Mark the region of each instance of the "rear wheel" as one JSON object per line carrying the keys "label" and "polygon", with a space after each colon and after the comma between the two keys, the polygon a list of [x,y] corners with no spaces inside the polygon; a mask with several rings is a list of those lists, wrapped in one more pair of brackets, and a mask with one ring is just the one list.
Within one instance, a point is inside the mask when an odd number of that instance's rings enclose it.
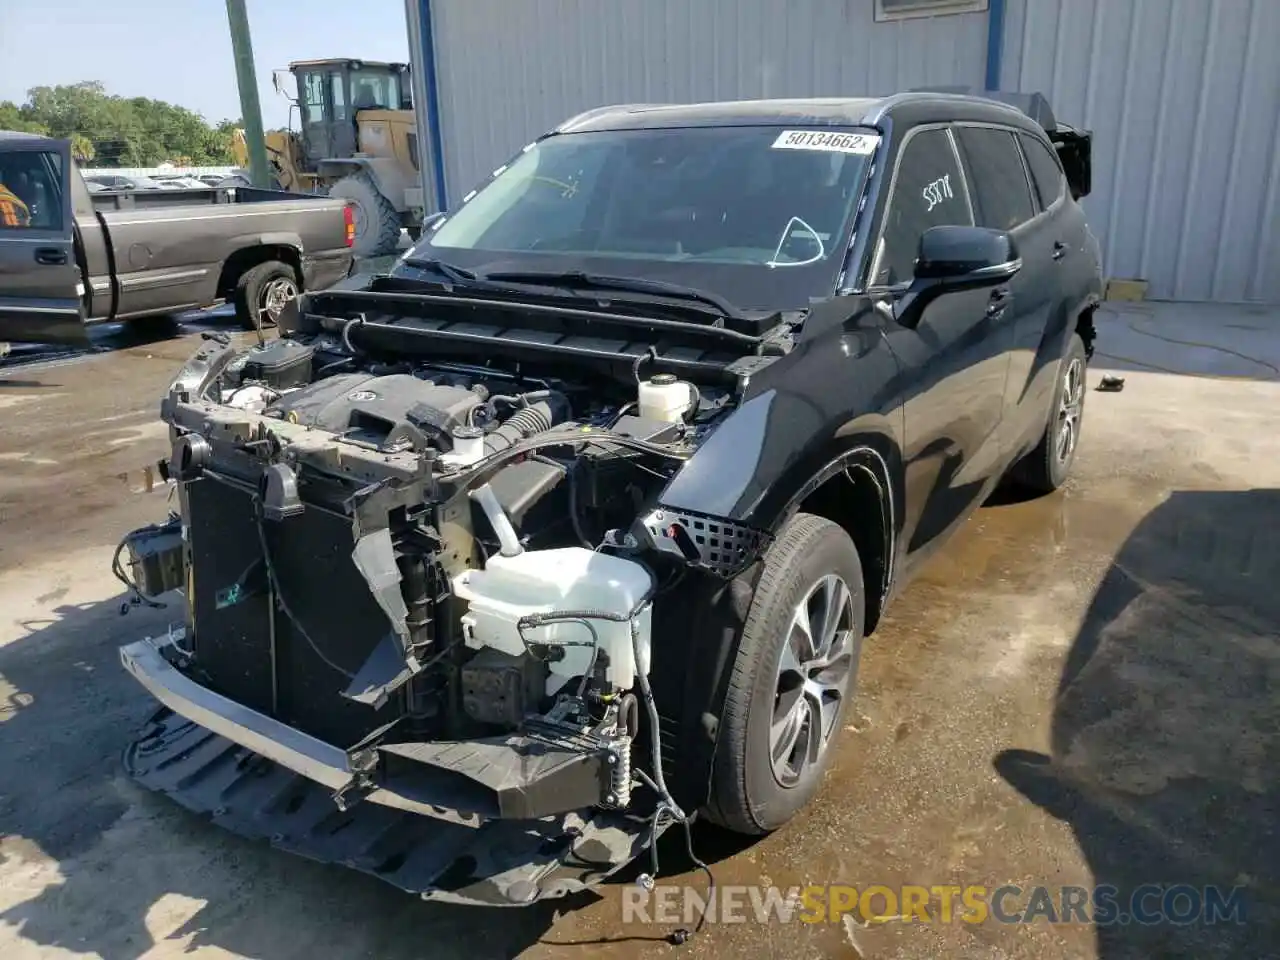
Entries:
{"label": "rear wheel", "polygon": [[854,543],[841,527],[819,516],[798,514],[767,553],[730,679],[717,746],[708,819],[738,833],[758,835],[780,828],[810,800],[823,778],[845,709],[855,687],[865,619],[865,604],[861,565]]}
{"label": "rear wheel", "polygon": [[280,261],[266,261],[244,272],[238,280],[234,298],[237,319],[244,329],[252,330],[258,326],[259,317],[263,328],[275,327],[286,304],[298,296],[299,286],[296,275],[292,267]]}
{"label": "rear wheel", "polygon": [[1058,489],[1066,481],[1078,450],[1086,391],[1085,386],[1087,363],[1085,347],[1079,334],[1073,332],[1067,352],[1060,363],[1058,381],[1052,396],[1050,411],[1045,431],[1037,447],[1015,466],[1012,479],[1031,492],[1046,494]]}
{"label": "rear wheel", "polygon": [[366,173],[355,173],[342,178],[329,190],[329,196],[349,200],[354,208],[354,230],[353,253],[357,256],[368,257],[385,255],[395,252],[399,244],[401,224],[399,215],[385,196],[380,193],[372,179]]}

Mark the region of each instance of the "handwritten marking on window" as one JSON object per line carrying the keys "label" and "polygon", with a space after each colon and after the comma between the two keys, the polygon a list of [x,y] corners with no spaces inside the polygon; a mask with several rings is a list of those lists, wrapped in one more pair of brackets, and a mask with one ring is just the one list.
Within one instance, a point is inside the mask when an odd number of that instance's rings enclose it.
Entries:
{"label": "handwritten marking on window", "polygon": [[922,195],[928,204],[927,211],[931,211],[939,204],[946,200],[954,197],[949,178],[949,173],[923,186]]}

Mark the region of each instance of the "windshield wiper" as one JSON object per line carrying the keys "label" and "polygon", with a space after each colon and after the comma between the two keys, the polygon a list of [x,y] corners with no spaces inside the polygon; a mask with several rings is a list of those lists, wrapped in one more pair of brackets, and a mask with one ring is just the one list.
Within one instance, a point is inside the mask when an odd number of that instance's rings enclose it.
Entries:
{"label": "windshield wiper", "polygon": [[743,311],[715,293],[695,288],[658,280],[595,274],[582,271],[552,271],[512,270],[481,274],[477,279],[483,282],[488,280],[530,283],[546,283],[602,290],[642,293],[698,302],[712,306],[725,317],[741,319]]}
{"label": "windshield wiper", "polygon": [[478,284],[482,280],[472,271],[436,258],[408,258],[403,262],[409,265],[431,269],[441,274],[451,282],[461,284]]}

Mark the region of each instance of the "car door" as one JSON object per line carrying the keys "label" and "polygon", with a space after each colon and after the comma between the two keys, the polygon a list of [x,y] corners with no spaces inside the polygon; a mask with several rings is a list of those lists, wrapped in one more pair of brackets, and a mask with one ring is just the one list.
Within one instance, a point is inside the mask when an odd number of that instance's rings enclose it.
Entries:
{"label": "car door", "polygon": [[[899,563],[905,576],[986,497],[1000,465],[1000,431],[1010,340],[1002,299],[1008,288],[1001,287],[949,292],[930,302],[914,327],[888,322],[885,335],[901,367],[905,472],[905,499]],[[891,309],[912,279],[920,237],[929,227],[975,224],[969,188],[951,132],[943,125],[910,130],[900,147],[869,276],[868,293],[885,299]]]}
{"label": "car door", "polygon": [[1005,316],[1011,339],[1010,359],[1005,389],[1001,449],[1006,463],[1025,452],[1042,431],[1048,401],[1033,382],[1038,363],[1043,366],[1043,345],[1053,309],[1060,299],[1051,211],[1040,209],[1015,132],[1006,128],[965,124],[957,126],[955,133],[974,195],[978,225],[1009,232],[1017,244],[1023,266],[1010,282],[1011,297]]}
{"label": "car door", "polygon": [[[1068,328],[1074,327],[1072,287],[1087,287],[1087,281],[1080,279],[1092,269],[1092,260],[1087,245],[1087,228],[1082,209],[1069,194],[1067,180],[1057,152],[1046,138],[1022,132],[1018,136],[1039,204],[1039,213],[1033,222],[1037,249],[1042,258],[1047,248],[1051,263],[1055,300],[1046,319],[1048,325],[1041,339],[1039,352],[1032,361],[1026,375],[1024,432],[1022,446],[1031,446],[1038,442],[1044,414],[1051,402],[1058,370],[1057,361],[1060,351],[1052,346],[1060,343]],[[1029,344],[1034,330],[1024,333]]]}
{"label": "car door", "polygon": [[83,283],[75,249],[73,211],[68,195],[72,164],[68,142],[38,137],[0,135],[0,182],[19,200],[10,216],[0,212],[0,341],[67,343],[87,343],[82,308]]}

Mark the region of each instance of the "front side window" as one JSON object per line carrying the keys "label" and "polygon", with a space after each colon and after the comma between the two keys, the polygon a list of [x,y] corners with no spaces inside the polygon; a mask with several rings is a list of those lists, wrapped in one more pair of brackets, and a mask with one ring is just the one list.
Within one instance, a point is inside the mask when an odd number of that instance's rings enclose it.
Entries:
{"label": "front side window", "polygon": [[0,155],[0,229],[30,229],[57,230],[62,228],[64,207],[62,157],[58,151],[22,151]]}
{"label": "front side window", "polygon": [[555,135],[530,146],[457,210],[410,256],[443,258],[473,268],[500,263],[502,269],[586,269],[707,287],[742,307],[806,307],[811,296],[830,296],[841,268],[849,231],[877,139],[870,132],[806,131],[746,126],[581,132]]}
{"label": "front side window", "polygon": [[315,124],[324,122],[325,104],[325,93],[326,75],[318,71],[310,71],[302,75],[301,86],[300,108],[303,124]]}
{"label": "front side window", "polygon": [[1033,178],[1042,209],[1049,207],[1061,197],[1064,191],[1064,174],[1056,156],[1046,144],[1038,138],[1025,134],[1020,134],[1019,138]]}
{"label": "front side window", "polygon": [[1014,135],[1011,131],[993,128],[960,126],[955,131],[966,159],[975,196],[975,206],[980,226],[1006,231],[1014,229],[1031,218],[1035,212],[1027,177]]}
{"label": "front side window", "polygon": [[912,280],[920,238],[925,231],[935,226],[972,225],[973,221],[967,187],[947,132],[941,128],[920,130],[908,139],[900,155],[892,192],[885,214],[880,252],[872,285],[878,286],[899,284]]}
{"label": "front side window", "polygon": [[331,93],[333,105],[333,117],[335,121],[343,121],[348,119],[345,90],[344,75],[336,71],[329,74]]}

